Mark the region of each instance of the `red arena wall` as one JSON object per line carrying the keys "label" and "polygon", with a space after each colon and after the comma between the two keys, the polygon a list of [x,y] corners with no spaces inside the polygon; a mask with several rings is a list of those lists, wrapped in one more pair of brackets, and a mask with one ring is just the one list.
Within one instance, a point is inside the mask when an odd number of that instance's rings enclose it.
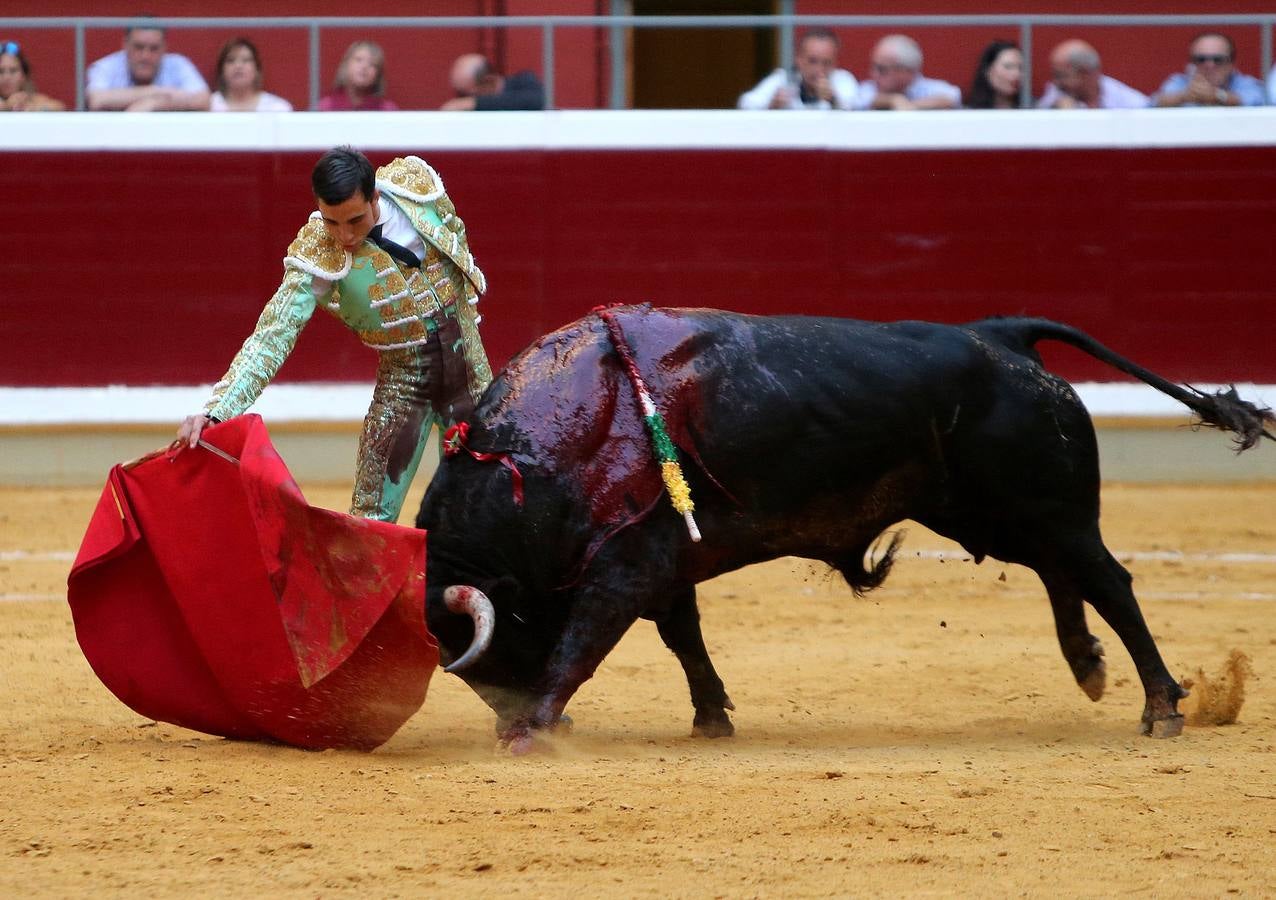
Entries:
{"label": "red arena wall", "polygon": [[[347,114],[338,128],[319,115],[220,124],[201,114],[141,117],[151,128],[138,138],[134,121],[115,118],[120,135],[86,135],[74,122],[106,121],[87,113],[15,121],[9,143],[26,149],[0,154],[0,191],[11,214],[0,218],[0,278],[7,292],[0,385],[195,384],[219,376],[279,280],[284,249],[310,211],[309,170],[323,146],[361,136],[374,163],[417,152],[437,167],[469,228],[473,250],[490,280],[482,327],[494,362],[501,364],[531,340],[602,303],[619,301],[884,319],[919,318],[956,322],[994,314],[1042,315],[1071,322],[1173,379],[1276,383],[1269,331],[1276,262],[1267,244],[1276,212],[1276,150],[1262,136],[1276,134],[1275,110],[1224,113],[1205,130],[1194,112],[949,114],[801,117],[781,137],[764,134],[768,114],[579,113],[494,119],[456,114]],[[371,377],[374,357],[324,315],[316,314],[280,379],[345,382]],[[1069,378],[1111,380],[1114,374],[1078,354],[1061,351],[1051,364]],[[220,139],[227,149],[204,151],[172,146]]]}

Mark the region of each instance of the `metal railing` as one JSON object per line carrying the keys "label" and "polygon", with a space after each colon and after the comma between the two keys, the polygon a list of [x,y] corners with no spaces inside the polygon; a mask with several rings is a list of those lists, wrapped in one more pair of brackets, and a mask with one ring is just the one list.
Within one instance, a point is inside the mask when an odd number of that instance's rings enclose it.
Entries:
{"label": "metal railing", "polygon": [[[559,28],[609,28],[610,68],[609,109],[626,108],[627,44],[624,31],[631,28],[770,28],[776,31],[782,68],[792,67],[795,29],[815,26],[900,29],[938,27],[999,27],[1017,30],[1025,67],[1021,90],[1025,101],[1029,101],[1032,81],[1031,60],[1034,28],[1063,26],[1104,27],[1260,27],[1261,73],[1271,71],[1276,14],[1137,14],[1123,15],[1023,14],[967,15],[796,15],[791,12],[796,0],[780,0],[781,15],[659,16],[608,15],[604,16],[554,15],[423,17],[222,17],[146,18],[146,24],[169,29],[237,28],[298,29],[307,31],[309,55],[309,102],[313,109],[320,96],[320,46],[323,29],[378,28],[413,29],[497,28],[535,28],[542,32],[542,74],[547,109],[554,107],[555,34]],[[138,17],[0,17],[0,29],[74,29],[77,110],[85,108],[85,32],[90,29],[122,29],[139,24]],[[610,0],[614,12],[624,7],[624,0]]]}

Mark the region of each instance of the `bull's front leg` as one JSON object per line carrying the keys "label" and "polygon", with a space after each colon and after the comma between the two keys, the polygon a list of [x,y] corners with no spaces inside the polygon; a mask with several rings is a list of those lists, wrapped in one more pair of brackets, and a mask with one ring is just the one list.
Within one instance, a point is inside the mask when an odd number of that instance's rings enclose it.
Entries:
{"label": "bull's front leg", "polygon": [[619,590],[606,585],[590,583],[580,587],[562,636],[547,665],[536,692],[538,699],[527,712],[508,721],[500,735],[501,743],[517,756],[534,749],[536,735],[547,733],[560,724],[566,705],[581,685],[593,675],[599,665],[637,618],[641,606],[632,583]]}

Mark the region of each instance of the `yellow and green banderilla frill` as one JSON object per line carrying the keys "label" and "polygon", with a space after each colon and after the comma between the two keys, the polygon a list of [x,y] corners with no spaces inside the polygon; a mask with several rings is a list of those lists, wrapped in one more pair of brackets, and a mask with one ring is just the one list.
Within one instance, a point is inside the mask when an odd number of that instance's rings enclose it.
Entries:
{"label": "yellow and green banderilla frill", "polygon": [[692,541],[701,541],[701,535],[693,516],[694,504],[674,446],[668,434],[664,420],[653,401],[625,340],[621,326],[609,308],[600,307],[594,310],[605,324],[612,343],[622,360],[623,366],[640,405],[644,421],[651,436],[655,455],[660,465],[662,479],[673,506],[683,517]]}

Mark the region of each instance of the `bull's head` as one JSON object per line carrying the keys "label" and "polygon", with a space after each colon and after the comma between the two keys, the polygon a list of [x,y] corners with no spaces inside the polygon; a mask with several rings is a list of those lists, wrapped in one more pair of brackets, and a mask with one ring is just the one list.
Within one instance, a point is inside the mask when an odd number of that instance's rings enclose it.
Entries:
{"label": "bull's head", "polygon": [[502,733],[514,722],[532,715],[541,696],[544,673],[562,636],[565,608],[538,594],[530,601],[520,582],[510,577],[473,579],[481,586],[456,582],[464,580],[454,571],[429,588],[429,628],[439,642],[444,670],[459,677],[497,714],[497,733]]}

